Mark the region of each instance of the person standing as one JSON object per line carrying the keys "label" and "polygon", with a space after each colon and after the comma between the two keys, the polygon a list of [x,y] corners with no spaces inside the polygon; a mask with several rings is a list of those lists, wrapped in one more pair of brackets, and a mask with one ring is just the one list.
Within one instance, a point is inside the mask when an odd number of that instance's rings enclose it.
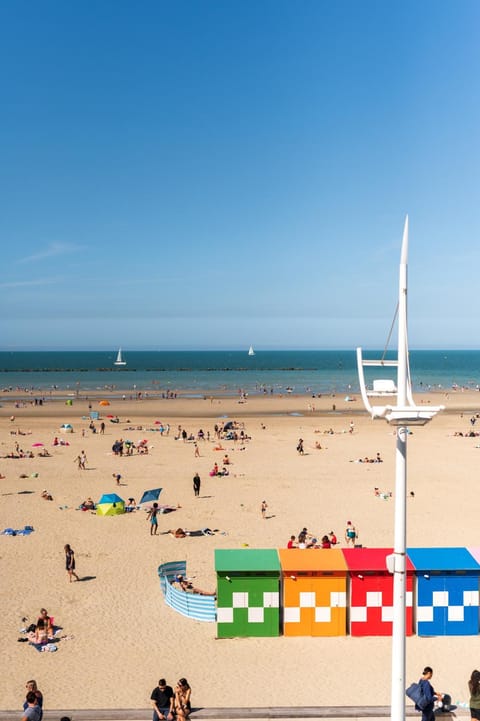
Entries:
{"label": "person standing", "polygon": [[81,451],[80,460],[81,458],[80,466],[81,470],[86,470],[87,457],[85,451],[83,450]]}
{"label": "person standing", "polygon": [[152,704],[153,712],[152,721],[161,721],[167,718],[169,712],[171,700],[174,694],[172,687],[166,684],[166,680],[162,678],[158,681],[158,686],[153,689],[150,699]]}
{"label": "person standing", "polygon": [[194,457],[200,457],[200,453],[198,445],[198,444],[195,440],[194,445],[195,450],[194,453]]}
{"label": "person standing", "polygon": [[147,521],[150,521],[150,535],[157,535],[158,529],[158,520],[157,516],[159,511],[157,502],[154,502],[152,506],[147,515]]}
{"label": "person standing", "polygon": [[193,478],[193,484],[194,494],[197,498],[200,494],[201,480],[199,475],[197,471],[195,475]]}
{"label": "person standing", "polygon": [[302,455],[304,454],[304,442],[302,438],[299,438],[296,449],[299,454]]}
{"label": "person standing", "polygon": [[68,574],[70,582],[72,582],[72,577],[75,577],[76,581],[80,580],[78,576],[75,571],[75,559],[74,552],[70,545],[66,544],[64,547],[66,563],[66,570]]}
{"label": "person standing", "polygon": [[36,695],[34,691],[28,691],[26,695],[26,704],[21,721],[40,721],[42,710],[38,704]]}
{"label": "person standing", "polygon": [[469,706],[470,708],[471,719],[475,719],[480,720],[480,671],[474,670],[471,675],[468,685],[470,696]]}
{"label": "person standing", "polygon": [[435,721],[434,706],[434,702],[436,698],[440,700],[442,698],[442,694],[435,692],[430,682],[433,672],[432,667],[426,666],[419,681],[423,693],[428,704],[422,709],[415,705],[416,710],[422,712],[421,721]]}
{"label": "person standing", "polygon": [[266,519],[266,513],[268,506],[265,500],[263,500],[261,504],[261,514],[263,519]]}
{"label": "person standing", "polygon": [[347,521],[345,532],[345,537],[346,545],[354,547],[358,536],[357,530],[351,521]]}

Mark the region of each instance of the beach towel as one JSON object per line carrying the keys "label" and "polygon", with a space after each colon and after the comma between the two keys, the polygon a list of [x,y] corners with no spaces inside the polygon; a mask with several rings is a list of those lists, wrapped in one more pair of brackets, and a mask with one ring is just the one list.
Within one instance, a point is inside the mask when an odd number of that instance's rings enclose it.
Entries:
{"label": "beach towel", "polygon": [[34,531],[33,527],[27,524],[23,529],[19,529],[7,528],[2,531],[0,535],[17,536],[19,535],[24,536],[28,535]]}

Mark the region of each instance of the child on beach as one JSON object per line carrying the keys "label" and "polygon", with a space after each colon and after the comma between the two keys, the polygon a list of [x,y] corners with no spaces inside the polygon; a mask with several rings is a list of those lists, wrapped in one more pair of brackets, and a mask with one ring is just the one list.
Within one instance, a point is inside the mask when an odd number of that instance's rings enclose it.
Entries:
{"label": "child on beach", "polygon": [[158,527],[158,521],[157,517],[158,511],[158,503],[154,502],[152,507],[149,511],[147,515],[147,521],[150,521],[150,535],[157,535]]}

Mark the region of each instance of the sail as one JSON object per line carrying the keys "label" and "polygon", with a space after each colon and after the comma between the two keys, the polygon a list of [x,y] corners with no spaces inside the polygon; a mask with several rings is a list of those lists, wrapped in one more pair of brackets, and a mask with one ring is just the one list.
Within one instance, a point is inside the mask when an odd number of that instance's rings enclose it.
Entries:
{"label": "sail", "polygon": [[255,353],[252,345],[251,345],[248,352],[248,355],[251,356],[255,355]]}
{"label": "sail", "polygon": [[122,366],[126,365],[126,361],[124,361],[122,357],[122,352],[120,347],[117,354],[117,357],[113,365]]}

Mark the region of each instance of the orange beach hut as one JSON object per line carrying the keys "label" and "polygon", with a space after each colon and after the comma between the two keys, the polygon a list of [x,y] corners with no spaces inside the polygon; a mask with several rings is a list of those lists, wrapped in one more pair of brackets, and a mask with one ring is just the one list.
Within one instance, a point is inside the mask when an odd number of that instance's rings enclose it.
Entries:
{"label": "orange beach hut", "polygon": [[283,630],[285,636],[346,636],[347,564],[341,549],[279,549],[283,581]]}

